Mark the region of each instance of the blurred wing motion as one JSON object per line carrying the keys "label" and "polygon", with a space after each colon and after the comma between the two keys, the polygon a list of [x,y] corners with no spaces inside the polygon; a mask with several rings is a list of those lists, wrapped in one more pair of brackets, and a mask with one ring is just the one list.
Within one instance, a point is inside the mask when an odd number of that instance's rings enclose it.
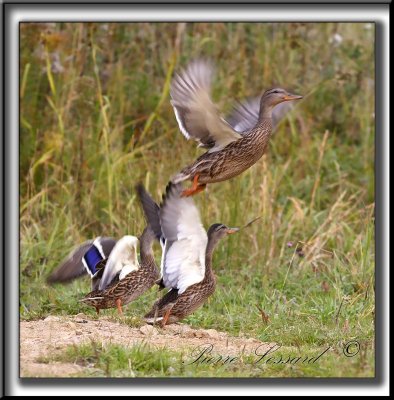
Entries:
{"label": "blurred wing motion", "polygon": [[144,212],[146,220],[152,229],[158,241],[162,238],[162,234],[159,214],[160,208],[152,198],[146,190],[142,184],[137,184],[136,189],[137,193]]}
{"label": "blurred wing motion", "polygon": [[209,152],[217,151],[223,148],[230,143],[243,137],[231,127],[219,114],[211,99],[211,79],[213,74],[213,70],[212,66],[209,62],[201,60],[197,60],[190,63],[187,68],[173,78],[170,89],[171,101],[180,130],[187,139],[193,139],[199,142],[201,147],[205,147],[210,148]]}
{"label": "blurred wing motion", "polygon": [[87,269],[83,262],[83,258],[86,253],[92,246],[94,242],[98,244],[102,252],[103,258],[108,258],[117,241],[112,238],[106,237],[100,237],[94,240],[96,241],[90,240],[85,242],[70,253],[60,264],[51,275],[47,278],[47,282],[51,284],[56,283],[66,283],[87,273]]}
{"label": "blurred wing motion", "polygon": [[118,275],[120,280],[130,273],[139,269],[137,254],[138,237],[128,235],[123,237],[117,242],[110,255],[106,264],[103,275],[100,281],[99,290],[104,290]]}
{"label": "blurred wing motion", "polygon": [[180,184],[175,185],[170,183],[167,187],[166,194],[160,209],[160,219],[161,227],[165,241],[165,246],[162,260],[163,274],[163,283],[168,288],[178,289],[178,293],[181,294],[190,286],[201,281],[204,277],[205,271],[205,253],[208,240],[206,232],[201,222],[198,210],[191,198],[181,197],[182,187]]}
{"label": "blurred wing motion", "polygon": [[[146,221],[153,231],[157,240],[159,241],[162,248],[162,257],[164,253],[165,245],[165,239],[162,232],[161,228],[160,219],[160,208],[150,195],[146,190],[142,184],[137,184],[136,189],[137,193],[143,209]],[[157,282],[161,289],[165,287],[162,278],[163,274],[163,256],[161,262],[160,269],[160,278]]]}
{"label": "blurred wing motion", "polygon": [[260,104],[260,98],[251,98],[245,100],[242,102],[237,102],[233,109],[231,114],[226,120],[237,132],[242,133],[250,130],[257,124],[259,116]]}
{"label": "blurred wing motion", "polygon": [[[260,107],[260,96],[255,98],[250,98],[236,104],[231,114],[226,120],[237,132],[242,133],[249,131],[258,123]],[[273,129],[275,129],[287,113],[293,108],[293,104],[290,102],[284,102],[275,106],[272,112],[272,121]]]}
{"label": "blurred wing motion", "polygon": [[289,112],[294,108],[294,103],[290,102],[284,102],[275,106],[272,112],[272,123],[273,129],[277,129],[276,128],[282,120],[287,114]]}

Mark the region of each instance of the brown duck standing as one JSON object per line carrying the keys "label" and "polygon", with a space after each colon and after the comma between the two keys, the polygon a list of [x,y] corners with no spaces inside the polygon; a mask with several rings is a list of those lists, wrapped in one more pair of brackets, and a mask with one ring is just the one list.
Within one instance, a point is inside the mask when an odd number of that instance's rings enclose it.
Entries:
{"label": "brown duck standing", "polygon": [[[273,117],[274,107],[281,103],[302,98],[302,96],[294,95],[281,88],[272,89],[265,91],[261,98],[238,104],[234,109],[232,114],[226,120],[221,117],[211,99],[211,81],[213,73],[212,65],[208,61],[199,60],[191,62],[188,67],[172,80],[170,92],[172,105],[181,131],[187,139],[191,138],[199,142],[199,146],[210,149],[193,163],[172,178],[173,184],[188,180],[194,181],[192,187],[183,191],[181,196],[191,196],[203,190],[207,184],[227,180],[238,175],[253,165],[261,158],[265,151],[273,129],[273,118],[277,120],[277,117]],[[278,111],[283,114],[283,106]]]}
{"label": "brown duck standing", "polygon": [[[100,281],[99,289],[94,290],[85,296],[81,301],[95,308],[98,314],[100,309],[113,308],[117,307],[119,314],[122,314],[122,306],[127,304],[136,299],[155,284],[159,278],[159,272],[152,251],[152,245],[156,237],[150,226],[147,226],[140,237],[140,262],[139,264],[135,253],[135,259],[132,259],[126,251],[127,259],[122,259],[120,253],[115,254],[120,241],[116,245],[111,254],[104,269],[103,275]],[[112,256],[116,257],[114,265],[119,265],[119,268],[109,266]],[[131,248],[130,244],[126,243],[120,250],[124,252],[125,246]]]}
{"label": "brown duck standing", "polygon": [[166,194],[160,208],[152,205],[153,201],[140,187],[140,197],[146,217],[151,226],[160,226],[163,243],[162,268],[162,285],[170,290],[154,304],[150,312],[145,315],[146,323],[154,323],[158,322],[163,326],[179,321],[199,308],[215,290],[216,280],[212,267],[212,258],[213,252],[220,239],[239,230],[238,228],[230,228],[222,224],[212,224],[207,233],[202,225],[198,210],[191,198],[181,198],[182,187],[180,183],[176,185],[170,183],[167,187]]}
{"label": "brown duck standing", "polygon": [[[80,301],[95,308],[98,314],[100,309],[117,308],[119,313],[122,314],[122,307],[135,299],[155,284],[160,276],[152,252],[152,245],[156,237],[151,227],[147,226],[139,239],[135,236],[125,235],[119,241],[106,237],[99,237],[92,241],[87,241],[71,252],[48,278],[48,283],[66,283],[87,273],[91,276],[91,292]],[[137,247],[140,241],[140,263],[137,257]]]}

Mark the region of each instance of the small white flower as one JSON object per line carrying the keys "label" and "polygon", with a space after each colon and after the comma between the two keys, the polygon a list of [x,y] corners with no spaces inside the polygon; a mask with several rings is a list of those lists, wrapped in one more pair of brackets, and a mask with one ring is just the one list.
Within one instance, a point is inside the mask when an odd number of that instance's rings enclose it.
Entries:
{"label": "small white flower", "polygon": [[373,24],[371,23],[368,23],[364,24],[364,29],[369,30],[371,30],[373,26]]}
{"label": "small white flower", "polygon": [[169,374],[173,374],[175,371],[175,369],[174,368],[170,366],[167,371]]}
{"label": "small white flower", "polygon": [[339,46],[343,41],[343,37],[338,33],[336,33],[330,38],[329,43],[330,43],[336,46]]}

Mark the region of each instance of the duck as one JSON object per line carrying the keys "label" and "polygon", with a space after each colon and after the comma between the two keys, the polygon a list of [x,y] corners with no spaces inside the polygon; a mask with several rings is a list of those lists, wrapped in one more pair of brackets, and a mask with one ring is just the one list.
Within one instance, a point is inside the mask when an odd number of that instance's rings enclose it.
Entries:
{"label": "duck", "polygon": [[[117,241],[108,237],[99,237],[94,240],[85,242],[70,253],[47,279],[48,283],[67,283],[88,273],[91,278],[91,291],[79,301],[95,308],[97,313],[102,309],[117,308],[119,315],[123,314],[122,307],[134,300],[154,285],[159,277],[159,273],[152,252],[152,245],[156,237],[151,228],[147,226],[140,237],[126,235]],[[140,262],[138,261],[137,252],[138,242],[140,246]]]}
{"label": "duck", "polygon": [[171,178],[171,182],[175,184],[185,181],[192,181],[192,186],[182,191],[182,197],[192,196],[204,190],[207,184],[215,183],[227,180],[239,175],[257,162],[265,152],[274,127],[291,107],[283,106],[274,109],[279,105],[290,101],[302,99],[303,96],[292,94],[282,88],[274,88],[267,90],[260,97],[236,103],[230,115],[226,119],[221,116],[211,97],[211,89],[214,70],[212,62],[202,59],[198,59],[193,61],[183,70],[175,75],[171,82],[170,87],[171,104],[181,133],[188,139],[193,139],[207,151]]}
{"label": "duck", "polygon": [[[95,308],[97,313],[102,309],[117,308],[119,315],[123,315],[123,306],[128,304],[139,297],[153,286],[154,286],[160,276],[154,257],[152,250],[152,246],[156,237],[151,227],[147,225],[138,241],[137,237],[128,236],[124,237],[118,241],[107,260],[103,260],[105,263],[100,281],[97,289],[93,290],[79,301]],[[138,261],[137,252],[137,243],[139,240],[140,246],[140,262]]]}
{"label": "duck", "polygon": [[140,188],[139,192],[145,193],[140,197],[146,218],[151,226],[155,226],[155,236],[161,240],[163,249],[161,265],[161,278],[158,282],[161,287],[169,289],[167,293],[156,301],[149,312],[144,317],[147,324],[159,324],[163,327],[169,324],[176,323],[189,315],[205,303],[209,296],[214,293],[216,286],[216,278],[213,271],[212,260],[214,250],[220,240],[228,235],[238,232],[240,228],[231,228],[221,223],[215,223],[206,231],[202,224],[199,212],[192,198],[182,196],[183,189],[182,184],[174,184],[170,182],[167,186],[166,191],[160,206],[152,206],[154,202],[147,193]]}

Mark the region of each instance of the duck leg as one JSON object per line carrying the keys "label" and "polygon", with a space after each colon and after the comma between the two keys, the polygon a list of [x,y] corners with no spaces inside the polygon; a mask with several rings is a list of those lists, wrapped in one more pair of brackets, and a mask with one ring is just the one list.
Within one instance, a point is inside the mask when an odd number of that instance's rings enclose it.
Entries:
{"label": "duck leg", "polygon": [[99,316],[100,310],[100,308],[96,307],[95,307],[97,315],[98,316]]}
{"label": "duck leg", "polygon": [[198,193],[204,190],[206,186],[206,184],[199,184],[198,182],[199,174],[196,174],[193,179],[193,184],[191,188],[183,190],[182,194],[181,192],[181,197],[188,197]]}
{"label": "duck leg", "polygon": [[175,304],[172,304],[168,309],[165,314],[161,324],[161,326],[163,329],[165,325],[166,325],[170,315],[172,309]]}
{"label": "duck leg", "polygon": [[117,308],[118,312],[119,315],[123,315],[122,307],[121,303],[121,299],[117,299],[115,303],[116,303]]}

